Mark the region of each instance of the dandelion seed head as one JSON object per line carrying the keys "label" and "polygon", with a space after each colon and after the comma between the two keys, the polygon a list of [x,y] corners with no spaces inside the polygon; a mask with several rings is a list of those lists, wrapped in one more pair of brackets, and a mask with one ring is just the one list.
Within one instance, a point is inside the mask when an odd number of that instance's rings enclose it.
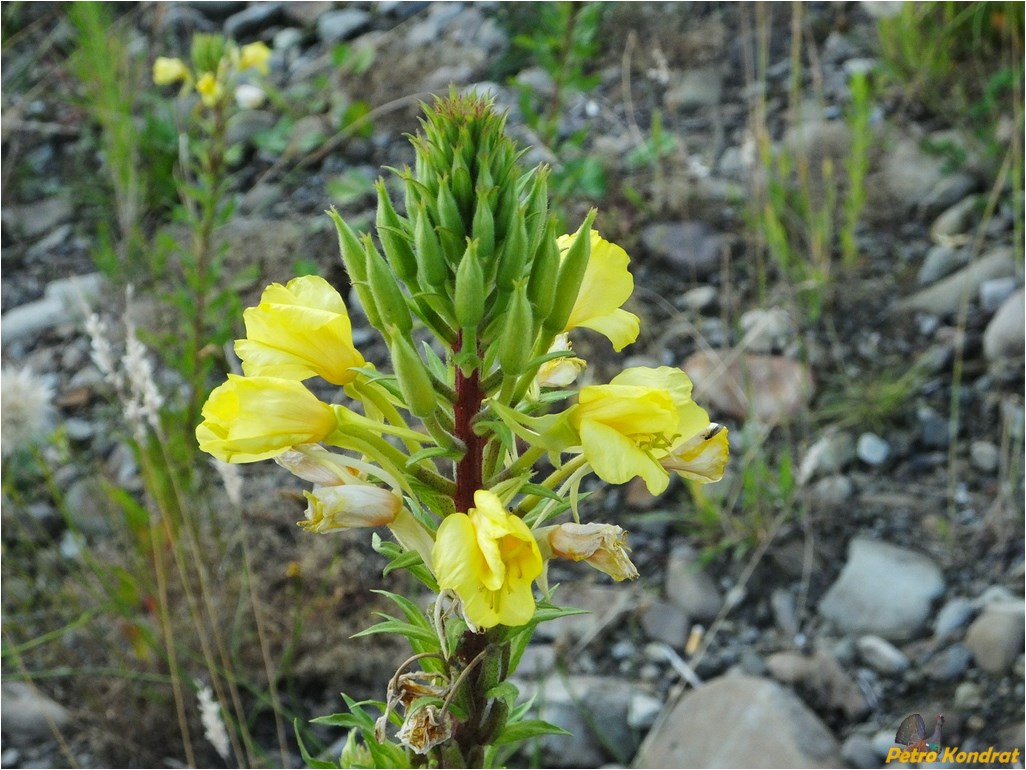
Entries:
{"label": "dandelion seed head", "polygon": [[54,413],[53,409],[54,387],[48,378],[36,374],[29,368],[0,370],[0,445],[3,457],[8,457],[18,450],[32,444],[37,443],[47,435],[53,427]]}

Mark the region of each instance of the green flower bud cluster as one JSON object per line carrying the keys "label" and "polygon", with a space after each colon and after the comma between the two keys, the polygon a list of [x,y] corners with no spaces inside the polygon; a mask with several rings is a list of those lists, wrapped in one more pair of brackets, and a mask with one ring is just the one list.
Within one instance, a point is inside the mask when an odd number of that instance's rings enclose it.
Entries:
{"label": "green flower bud cluster", "polygon": [[416,317],[454,352],[454,359],[463,372],[480,371],[488,395],[504,385],[506,394],[522,393],[553,340],[566,326],[588,263],[591,241],[588,236],[593,215],[589,215],[568,253],[561,259],[555,217],[548,212],[547,166],[540,166],[528,172],[521,167],[515,143],[505,133],[505,117],[494,112],[489,100],[454,94],[425,109],[421,133],[412,139],[416,154],[415,167],[399,170],[405,213],[399,213],[383,179],[376,184],[378,200],[375,228],[381,251],[369,237],[359,238],[336,213],[330,212],[337,227],[342,258],[369,319],[388,338],[402,392],[409,400],[428,375],[409,337]]}

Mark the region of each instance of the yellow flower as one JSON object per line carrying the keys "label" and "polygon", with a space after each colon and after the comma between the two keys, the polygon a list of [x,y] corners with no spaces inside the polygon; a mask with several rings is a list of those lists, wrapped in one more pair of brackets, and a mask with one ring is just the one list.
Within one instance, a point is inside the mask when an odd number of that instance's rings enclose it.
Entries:
{"label": "yellow flower", "polygon": [[180,80],[187,80],[190,76],[188,68],[180,59],[165,57],[157,57],[153,66],[153,80],[156,85],[168,85],[176,82]]}
{"label": "yellow flower", "polygon": [[212,107],[216,105],[222,97],[224,89],[222,85],[212,72],[205,72],[199,79],[196,84],[196,89],[199,94],[204,105],[208,107]]}
{"label": "yellow flower", "polygon": [[256,42],[242,46],[240,54],[239,68],[243,70],[248,69],[255,69],[265,76],[269,70],[268,61],[271,55],[270,49],[262,42]]}
{"label": "yellow flower", "polygon": [[235,351],[243,362],[243,371],[248,376],[269,376],[301,380],[317,375],[336,385],[344,385],[354,380],[357,374],[352,368],[362,366],[366,361],[354,347],[350,322],[344,302],[338,292],[320,276],[303,276],[292,280],[285,286],[275,283],[264,289],[260,304],[244,311],[247,338],[236,341]]}
{"label": "yellow flower", "polygon": [[496,495],[488,491],[478,490],[474,498],[476,506],[467,513],[450,514],[442,522],[437,532],[432,557],[433,568],[441,588],[454,590],[462,601],[466,618],[479,628],[489,628],[496,625],[519,626],[528,622],[534,615],[535,605],[531,584],[542,572],[543,563],[537,542],[526,524],[519,518],[507,512]]}
{"label": "yellow flower", "polygon": [[627,533],[619,526],[599,523],[579,524],[570,522],[540,530],[536,532],[542,545],[551,551],[551,556],[576,561],[584,561],[617,581],[637,579],[640,575],[628,555],[630,549],[627,545]]}
{"label": "yellow flower", "polygon": [[227,381],[212,392],[202,410],[204,420],[195,430],[200,449],[225,462],[245,463],[271,458],[297,445],[320,442],[336,430],[338,424],[333,407],[320,401],[300,382],[272,377],[245,377],[229,374]]}
{"label": "yellow flower", "polygon": [[674,471],[683,477],[701,482],[716,482],[722,478],[729,452],[728,431],[724,426],[711,422],[706,429],[677,447],[667,456],[660,461],[664,468]]}
{"label": "yellow flower", "polygon": [[[630,297],[634,287],[634,280],[628,269],[629,257],[622,248],[601,238],[595,230],[591,230],[591,250],[589,260],[577,298],[564,331],[569,331],[578,327],[589,328],[607,337],[617,352],[634,342],[638,336],[640,323],[637,316],[622,309],[621,305]],[[562,255],[566,255],[576,235],[566,234],[557,239]]]}
{"label": "yellow flower", "polygon": [[303,492],[308,501],[305,521],[298,522],[299,526],[313,532],[321,533],[352,528],[385,526],[392,523],[402,506],[402,499],[392,491],[368,483],[355,481],[349,484],[328,486],[315,486],[312,492]]}
{"label": "yellow flower", "polygon": [[624,370],[607,385],[587,386],[580,391],[578,403],[569,413],[570,424],[578,433],[584,454],[597,475],[607,482],[621,484],[637,476],[642,476],[651,494],[660,494],[669,484],[669,474],[662,461],[700,434],[706,433],[710,425],[707,413],[691,400],[692,383],[683,371],[671,367],[647,368],[640,367]]}

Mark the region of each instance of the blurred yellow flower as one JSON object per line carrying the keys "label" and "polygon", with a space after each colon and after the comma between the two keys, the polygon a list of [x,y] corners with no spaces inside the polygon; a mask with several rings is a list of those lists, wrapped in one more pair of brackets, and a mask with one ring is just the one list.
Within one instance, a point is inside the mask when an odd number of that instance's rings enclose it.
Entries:
{"label": "blurred yellow flower", "polygon": [[627,534],[620,526],[598,523],[581,524],[569,522],[560,525],[543,528],[537,532],[539,539],[551,552],[553,557],[585,562],[617,581],[637,579],[640,575],[628,556],[630,549],[627,545]]}
{"label": "blurred yellow flower", "polygon": [[307,388],[297,381],[270,377],[245,377],[229,374],[227,382],[212,391],[202,410],[204,420],[195,430],[200,449],[225,462],[246,463],[271,458],[297,445],[321,442],[336,430],[338,424],[333,408],[317,399]]}
{"label": "blurred yellow flower", "polygon": [[262,42],[255,42],[241,47],[240,55],[239,68],[243,70],[248,69],[255,69],[265,76],[268,73],[269,69],[268,61],[271,55],[270,49]]}
{"label": "blurred yellow flower", "polygon": [[[692,382],[682,370],[669,367],[650,368],[638,367],[624,370],[606,385],[588,386],[580,391],[578,402],[569,412],[569,422],[579,435],[584,455],[597,475],[607,482],[621,484],[637,476],[643,477],[651,494],[661,494],[669,484],[668,468],[675,462],[682,464],[701,456],[705,460],[704,450],[688,442],[709,430],[710,424],[707,413],[691,400]],[[674,459],[676,450],[687,446],[687,456]],[[715,445],[723,447],[722,462],[726,461],[725,437]],[[706,468],[709,476],[715,475],[715,467]]]}
{"label": "blurred yellow flower", "polygon": [[498,497],[490,491],[479,490],[474,494],[475,507],[466,513],[451,514],[444,519],[438,529],[432,555],[432,563],[440,588],[454,590],[462,601],[465,617],[479,628],[489,628],[496,625],[519,626],[528,622],[534,615],[535,605],[531,584],[542,572],[543,562],[536,540],[527,526],[521,519],[507,512]]}
{"label": "blurred yellow flower", "polygon": [[[639,332],[640,322],[637,316],[622,309],[621,305],[630,297],[634,287],[633,277],[628,269],[629,257],[622,248],[601,238],[595,230],[591,230],[591,248],[590,257],[576,301],[565,328],[566,332],[578,327],[588,328],[605,336],[611,341],[615,350],[619,351],[636,340]],[[561,235],[557,240],[562,255],[567,254],[574,240],[575,234]]]}
{"label": "blurred yellow flower", "polygon": [[208,107],[213,107],[218,103],[224,92],[223,86],[212,72],[205,72],[199,79],[196,84],[196,89],[199,94],[204,105]]}
{"label": "blurred yellow flower", "polygon": [[354,347],[350,322],[345,304],[338,292],[320,276],[303,276],[292,280],[285,286],[275,283],[265,288],[259,305],[244,311],[246,338],[236,341],[235,350],[243,363],[243,371],[248,376],[268,376],[302,380],[317,375],[336,385],[344,385],[354,380],[357,374],[352,368],[362,366],[366,361]]}
{"label": "blurred yellow flower", "polygon": [[156,85],[168,85],[176,82],[180,80],[188,80],[190,76],[189,69],[180,59],[167,57],[157,57],[153,66],[153,80]]}

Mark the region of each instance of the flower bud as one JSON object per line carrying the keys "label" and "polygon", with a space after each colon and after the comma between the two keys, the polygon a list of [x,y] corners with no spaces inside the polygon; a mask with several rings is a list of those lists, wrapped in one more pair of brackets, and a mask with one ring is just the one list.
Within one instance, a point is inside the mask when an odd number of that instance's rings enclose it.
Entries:
{"label": "flower bud", "polygon": [[508,292],[514,281],[520,278],[523,273],[528,257],[528,245],[524,214],[523,209],[517,208],[512,218],[511,226],[506,234],[501,253],[496,280],[497,287],[500,292]]}
{"label": "flower bud", "polygon": [[608,575],[616,581],[637,579],[640,575],[628,556],[630,550],[626,543],[627,533],[619,526],[599,523],[579,524],[571,522],[540,530],[538,534],[543,537],[550,547],[552,556],[575,561],[585,561],[591,566]]}
{"label": "flower bud", "polygon": [[591,245],[590,228],[597,212],[593,209],[589,213],[576,234],[573,243],[560,264],[553,307],[546,322],[546,327],[556,332],[563,331],[577,300],[590,256]]}
{"label": "flower bud", "polygon": [[479,258],[486,263],[491,261],[495,251],[495,227],[491,205],[492,192],[479,186],[476,200],[476,204],[472,227],[472,237],[478,241]]}
{"label": "flower bud", "polygon": [[377,232],[388,261],[398,277],[409,286],[416,285],[417,271],[417,262],[407,234],[407,230],[394,208],[383,180],[379,179],[375,185],[378,195],[378,202],[376,218]]}
{"label": "flower bud", "polygon": [[534,324],[530,302],[527,297],[525,281],[521,281],[515,286],[510,304],[505,317],[499,343],[498,358],[503,374],[516,375],[524,371],[530,358],[534,342]]}
{"label": "flower bud", "polygon": [[413,213],[414,223],[414,252],[417,262],[420,280],[423,284],[436,289],[443,287],[448,274],[448,270],[443,251],[425,206],[419,205]]}
{"label": "flower bud", "polygon": [[194,36],[192,41],[191,56],[195,71],[211,74],[217,72],[225,51],[226,41],[220,34],[205,34],[199,33]]}
{"label": "flower bud", "polygon": [[528,296],[539,318],[547,318],[552,310],[560,262],[560,252],[556,237],[557,220],[552,216],[548,221],[533,259],[528,287]]}
{"label": "flower bud", "polygon": [[441,228],[440,235],[443,246],[450,255],[458,253],[459,245],[463,243],[466,235],[465,226],[456,200],[447,181],[443,179],[439,184],[436,204]]}
{"label": "flower bud", "polygon": [[533,251],[537,250],[541,238],[546,228],[549,203],[547,185],[549,170],[547,166],[542,165],[535,170],[525,208],[524,218],[527,230],[528,248]]}
{"label": "flower bud", "polygon": [[470,212],[474,206],[474,188],[470,170],[466,161],[458,152],[454,158],[450,177],[453,196],[461,212]]}
{"label": "flower bud", "polygon": [[392,332],[390,336],[390,348],[395,376],[407,407],[411,414],[423,419],[432,415],[437,407],[437,395],[426,367],[406,334]]}
{"label": "flower bud", "polygon": [[407,335],[412,330],[412,317],[404,295],[401,290],[394,274],[374,245],[370,237],[366,234],[363,239],[364,252],[366,260],[368,282],[383,326],[394,326]]}
{"label": "flower bud", "polygon": [[456,319],[462,328],[476,328],[480,323],[485,313],[485,292],[483,272],[477,252],[477,241],[470,240],[457,269],[455,284],[455,307]]}
{"label": "flower bud", "polygon": [[377,305],[368,281],[366,258],[365,252],[356,235],[340,216],[336,210],[332,208],[326,212],[332,219],[337,229],[340,254],[350,280],[358,295],[369,322],[376,328],[382,328],[381,319],[377,309]]}
{"label": "flower bud", "polygon": [[363,483],[355,483],[343,485],[314,488],[312,492],[303,492],[308,501],[305,520],[297,523],[308,531],[322,533],[351,528],[384,526],[392,522],[402,506],[402,499],[390,490]]}

